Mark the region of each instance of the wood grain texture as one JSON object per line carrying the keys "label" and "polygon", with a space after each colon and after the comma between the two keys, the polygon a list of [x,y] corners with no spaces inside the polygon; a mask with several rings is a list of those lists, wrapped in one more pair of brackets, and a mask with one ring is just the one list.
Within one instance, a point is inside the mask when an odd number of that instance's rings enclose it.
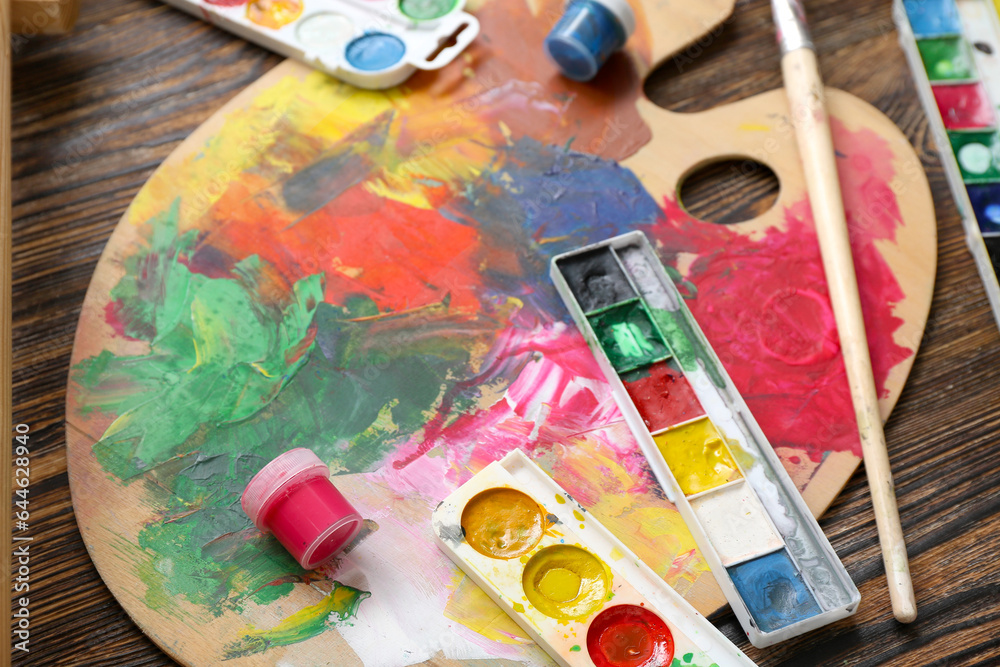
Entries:
{"label": "wood grain texture", "polygon": [[[83,294],[106,240],[135,192],[173,148],[222,104],[280,60],[154,2],[94,2],[85,6],[76,33],[58,40],[38,38],[16,43],[14,82],[14,225],[15,420],[32,426],[32,653],[14,660],[23,665],[166,665],[173,664],[129,620],[97,575],[75,524],[68,491],[62,420],[69,356]],[[1000,501],[992,492],[1000,462],[1000,417],[994,411],[1000,397],[1000,339],[972,262],[890,21],[889,4],[845,0],[808,3],[827,84],[853,92],[888,114],[917,146],[933,187],[940,225],[938,277],[931,320],[908,384],[886,429],[922,618],[910,627],[892,621],[865,478],[856,474],[821,523],[862,591],[859,615],[805,637],[751,655],[760,665],[995,664],[1000,657],[1000,567],[993,556],[1000,531]],[[654,101],[675,110],[700,110],[780,87],[780,73],[766,1],[740,2],[736,16],[686,62],[669,61],[651,77],[646,89]],[[726,633],[745,648],[736,620],[727,613],[718,620]]]}

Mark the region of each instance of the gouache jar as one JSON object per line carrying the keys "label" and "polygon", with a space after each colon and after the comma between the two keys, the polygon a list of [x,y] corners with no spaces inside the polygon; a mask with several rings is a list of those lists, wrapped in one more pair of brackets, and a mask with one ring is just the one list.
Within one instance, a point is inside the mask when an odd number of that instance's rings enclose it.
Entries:
{"label": "gouache jar", "polygon": [[242,494],[241,506],[259,530],[272,533],[304,569],[313,569],[330,559],[354,539],[360,530],[363,521],[360,515],[330,481],[328,467],[310,449],[298,448],[284,453],[270,462],[255,475]]}
{"label": "gouache jar", "polygon": [[549,57],[560,69],[564,76],[579,81],[587,81],[593,78],[612,53],[620,49],[635,30],[636,22],[635,16],[627,0],[569,0],[562,16],[544,41],[544,48]]}

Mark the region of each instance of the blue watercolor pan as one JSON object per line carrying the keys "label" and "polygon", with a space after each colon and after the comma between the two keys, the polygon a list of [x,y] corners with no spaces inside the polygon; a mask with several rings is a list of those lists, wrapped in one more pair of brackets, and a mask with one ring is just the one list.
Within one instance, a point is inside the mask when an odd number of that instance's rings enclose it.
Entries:
{"label": "blue watercolor pan", "polygon": [[765,632],[773,632],[794,623],[804,621],[823,612],[786,551],[782,550],[727,568],[731,579],[745,601],[758,628]]}
{"label": "blue watercolor pan", "polygon": [[915,35],[919,38],[937,37],[947,35],[957,35],[962,33],[961,19],[956,6],[954,0],[905,0],[904,5],[910,24]]}
{"label": "blue watercolor pan", "polygon": [[980,229],[984,233],[1000,233],[1000,182],[994,183],[968,184],[967,189],[970,201]]}

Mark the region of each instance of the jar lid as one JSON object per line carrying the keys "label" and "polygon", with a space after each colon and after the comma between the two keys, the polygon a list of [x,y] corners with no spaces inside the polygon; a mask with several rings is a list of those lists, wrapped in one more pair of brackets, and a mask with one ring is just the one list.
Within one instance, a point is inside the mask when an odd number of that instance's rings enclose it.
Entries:
{"label": "jar lid", "polygon": [[611,12],[621,24],[627,40],[633,34],[636,28],[636,20],[634,12],[628,0],[591,0],[594,2],[603,6]]}
{"label": "jar lid", "polygon": [[266,516],[271,504],[282,497],[288,490],[291,484],[317,477],[329,478],[329,468],[314,452],[306,448],[296,448],[281,454],[266,465],[251,479],[241,497],[241,505],[244,511],[259,529],[265,530],[260,520]]}

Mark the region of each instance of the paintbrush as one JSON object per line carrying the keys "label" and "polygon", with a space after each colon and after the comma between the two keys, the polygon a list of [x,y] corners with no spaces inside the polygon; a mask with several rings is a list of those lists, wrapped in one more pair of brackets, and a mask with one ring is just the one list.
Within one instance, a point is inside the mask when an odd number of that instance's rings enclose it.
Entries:
{"label": "paintbrush", "polygon": [[828,116],[825,103],[825,94],[814,49],[800,0],[772,0],[772,8],[782,54],[782,70],[811,203],[857,422],[894,616],[902,623],[912,622],[917,616],[916,605],[871,364]]}

